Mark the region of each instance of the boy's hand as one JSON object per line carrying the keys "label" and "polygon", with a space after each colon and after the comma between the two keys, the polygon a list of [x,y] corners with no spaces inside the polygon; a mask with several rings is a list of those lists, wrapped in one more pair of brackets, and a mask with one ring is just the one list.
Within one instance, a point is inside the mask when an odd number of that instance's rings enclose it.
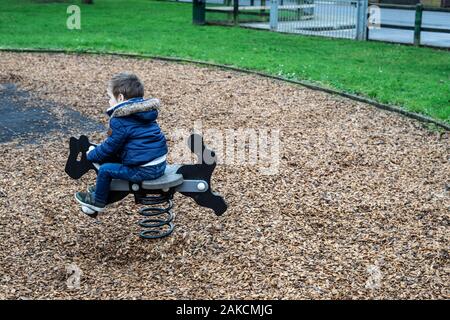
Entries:
{"label": "boy's hand", "polygon": [[86,155],[88,155],[91,151],[95,149],[95,148],[96,147],[91,145],[88,149],[88,152],[87,150]]}
{"label": "boy's hand", "polygon": [[[97,147],[95,145],[91,145],[88,149],[86,153],[86,156]],[[98,170],[99,170],[100,166],[100,164],[95,162],[92,163],[94,167]]]}

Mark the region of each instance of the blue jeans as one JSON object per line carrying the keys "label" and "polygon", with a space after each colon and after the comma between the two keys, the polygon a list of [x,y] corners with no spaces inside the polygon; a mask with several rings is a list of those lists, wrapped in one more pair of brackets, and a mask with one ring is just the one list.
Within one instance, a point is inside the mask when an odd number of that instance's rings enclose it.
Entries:
{"label": "blue jeans", "polygon": [[164,173],[167,163],[166,161],[153,166],[142,167],[138,166],[128,166],[118,163],[105,163],[100,166],[97,176],[95,194],[95,200],[100,203],[105,205],[107,204],[110,187],[111,179],[120,179],[135,182],[141,182],[145,180],[152,180],[161,177]]}

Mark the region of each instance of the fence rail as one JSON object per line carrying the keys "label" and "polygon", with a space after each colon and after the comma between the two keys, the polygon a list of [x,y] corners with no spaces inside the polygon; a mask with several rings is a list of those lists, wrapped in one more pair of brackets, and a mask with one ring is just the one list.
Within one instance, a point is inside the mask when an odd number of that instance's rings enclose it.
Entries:
{"label": "fence rail", "polygon": [[[381,8],[391,9],[410,10],[416,10],[416,6],[414,5],[401,5],[391,4],[375,3],[377,2],[371,3],[370,1],[369,5],[375,5]],[[424,10],[428,11],[441,12],[450,12],[450,8],[442,8],[436,7],[424,6]]]}

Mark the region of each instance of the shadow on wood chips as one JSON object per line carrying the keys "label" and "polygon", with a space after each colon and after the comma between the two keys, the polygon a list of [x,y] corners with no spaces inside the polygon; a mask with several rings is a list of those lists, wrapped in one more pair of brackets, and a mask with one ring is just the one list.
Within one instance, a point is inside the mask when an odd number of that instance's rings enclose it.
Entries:
{"label": "shadow on wood chips", "polygon": [[29,92],[18,89],[16,85],[12,83],[4,83],[0,85],[0,115],[0,143],[8,142],[16,139],[23,143],[36,143],[44,137],[56,131],[65,133],[69,133],[79,129],[85,132],[99,131],[104,130],[103,125],[82,115],[78,112],[67,107],[57,105],[53,102],[32,98]]}

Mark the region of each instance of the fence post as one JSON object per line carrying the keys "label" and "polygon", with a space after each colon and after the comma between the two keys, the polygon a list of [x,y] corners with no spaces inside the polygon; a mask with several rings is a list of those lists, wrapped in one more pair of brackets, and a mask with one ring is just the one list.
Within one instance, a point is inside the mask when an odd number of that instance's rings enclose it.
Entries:
{"label": "fence post", "polygon": [[368,0],[357,0],[357,7],[356,28],[356,39],[359,40],[366,40],[367,28],[367,18]]}
{"label": "fence post", "polygon": [[278,0],[271,0],[270,11],[270,30],[272,31],[276,31],[278,26]]}
{"label": "fence post", "polygon": [[206,24],[205,23],[205,5],[206,1],[204,0],[193,0],[193,24],[202,25]]}
{"label": "fence post", "polygon": [[414,45],[416,46],[420,46],[421,33],[422,17],[423,9],[423,5],[420,3],[416,5],[415,17],[414,34]]}
{"label": "fence post", "polygon": [[234,25],[237,25],[238,24],[238,20],[239,4],[239,0],[234,0],[233,7],[233,21]]}

